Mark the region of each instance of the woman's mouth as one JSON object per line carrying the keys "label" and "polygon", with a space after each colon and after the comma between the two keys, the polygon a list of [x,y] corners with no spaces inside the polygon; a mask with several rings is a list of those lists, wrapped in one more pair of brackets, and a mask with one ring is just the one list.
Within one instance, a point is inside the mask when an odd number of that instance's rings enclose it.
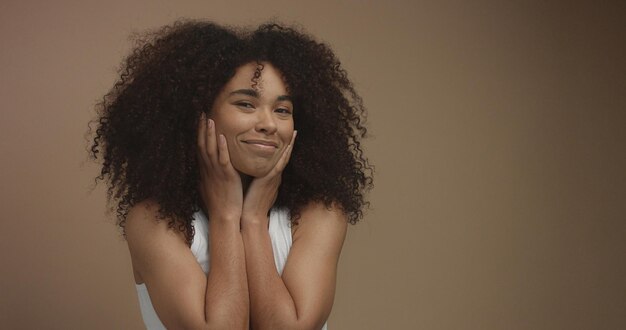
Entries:
{"label": "woman's mouth", "polygon": [[270,156],[274,154],[278,148],[278,144],[276,142],[263,140],[243,140],[242,142],[250,148],[254,152],[258,154],[266,156]]}
{"label": "woman's mouth", "polygon": [[261,147],[275,148],[274,149],[278,148],[278,144],[276,142],[263,140],[244,140],[243,142],[247,144],[253,145]]}

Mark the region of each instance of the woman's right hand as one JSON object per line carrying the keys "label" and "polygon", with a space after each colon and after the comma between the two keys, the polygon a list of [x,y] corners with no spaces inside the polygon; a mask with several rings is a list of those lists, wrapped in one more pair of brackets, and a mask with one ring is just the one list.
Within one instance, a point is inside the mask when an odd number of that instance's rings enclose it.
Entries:
{"label": "woman's right hand", "polygon": [[222,220],[240,222],[243,205],[243,190],[240,175],[231,164],[226,141],[223,135],[217,136],[214,121],[207,118],[205,113],[202,113],[199,123],[198,134],[198,159],[200,174],[199,190],[201,194],[203,202],[207,208],[209,219],[220,221]]}

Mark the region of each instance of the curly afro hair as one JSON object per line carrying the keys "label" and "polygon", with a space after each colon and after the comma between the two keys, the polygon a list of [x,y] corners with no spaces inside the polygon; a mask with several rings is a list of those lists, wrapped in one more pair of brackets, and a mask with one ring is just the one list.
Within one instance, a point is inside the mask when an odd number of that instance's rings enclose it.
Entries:
{"label": "curly afro hair", "polygon": [[294,103],[294,124],[298,134],[298,142],[294,147],[290,161],[284,171],[275,206],[289,208],[293,224],[298,222],[302,208],[311,201],[323,202],[327,207],[334,203],[340,206],[352,225],[363,217],[363,208],[368,205],[364,193],[372,187],[372,168],[363,154],[360,142],[367,132],[364,126],[365,110],[361,100],[331,49],[299,30],[273,23],[263,24],[253,31],[225,27],[210,22],[179,21],[154,32],[148,33],[137,39],[137,46],[123,63],[118,80],[97,106],[98,116],[90,154],[94,160],[102,159],[102,169],[95,181],[104,180],[108,183],[108,202],[116,210],[118,224],[123,230],[128,212],[137,203],[149,199],[158,203],[160,217],[168,220],[169,226],[181,230],[190,244],[194,231],[192,224],[193,214],[200,209],[199,176],[196,141],[198,122],[202,113],[209,113],[214,100],[222,88],[234,75],[237,68],[249,62],[269,62],[281,72]]}

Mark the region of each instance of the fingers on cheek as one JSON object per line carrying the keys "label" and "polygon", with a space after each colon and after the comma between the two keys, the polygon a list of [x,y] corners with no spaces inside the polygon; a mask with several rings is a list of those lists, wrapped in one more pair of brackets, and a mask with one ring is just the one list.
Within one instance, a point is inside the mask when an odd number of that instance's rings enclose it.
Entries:
{"label": "fingers on cheek", "polygon": [[205,141],[204,137],[200,136],[203,134],[201,130],[199,130],[198,138],[197,143],[197,149],[199,154],[202,154],[205,150],[206,146],[205,145]]}
{"label": "fingers on cheek", "polygon": [[226,140],[224,136],[225,135],[220,134],[218,138],[218,160],[221,166],[226,166],[228,165],[230,160],[229,157],[228,149]]}
{"label": "fingers on cheek", "polygon": [[289,148],[287,156],[287,161],[289,160],[292,154],[293,148],[293,143]]}
{"label": "fingers on cheek", "polygon": [[208,167],[209,163],[209,159],[204,148],[199,148],[197,156],[198,164],[198,165],[200,169],[205,169]]}
{"label": "fingers on cheek", "polygon": [[293,146],[289,145],[284,152],[281,158],[277,164],[276,169],[279,173],[283,171],[289,161],[291,154],[292,147]]}
{"label": "fingers on cheek", "polygon": [[211,119],[207,119],[207,127],[205,137],[206,151],[209,156],[216,152],[215,137],[214,123]]}
{"label": "fingers on cheek", "polygon": [[206,117],[202,116],[199,122],[198,137],[197,145],[198,155],[198,160],[200,164],[200,168],[206,168],[209,164],[210,157],[209,154],[209,147],[207,139],[207,122]]}

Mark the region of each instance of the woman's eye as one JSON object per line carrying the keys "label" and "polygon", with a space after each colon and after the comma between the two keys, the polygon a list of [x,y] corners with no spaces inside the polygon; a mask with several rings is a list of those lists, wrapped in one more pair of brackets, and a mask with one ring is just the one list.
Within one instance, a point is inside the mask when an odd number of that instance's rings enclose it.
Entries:
{"label": "woman's eye", "polygon": [[245,102],[240,102],[235,105],[246,108],[254,108],[254,107],[251,103]]}
{"label": "woman's eye", "polygon": [[291,114],[291,110],[284,108],[279,108],[275,110],[277,112],[283,114]]}

